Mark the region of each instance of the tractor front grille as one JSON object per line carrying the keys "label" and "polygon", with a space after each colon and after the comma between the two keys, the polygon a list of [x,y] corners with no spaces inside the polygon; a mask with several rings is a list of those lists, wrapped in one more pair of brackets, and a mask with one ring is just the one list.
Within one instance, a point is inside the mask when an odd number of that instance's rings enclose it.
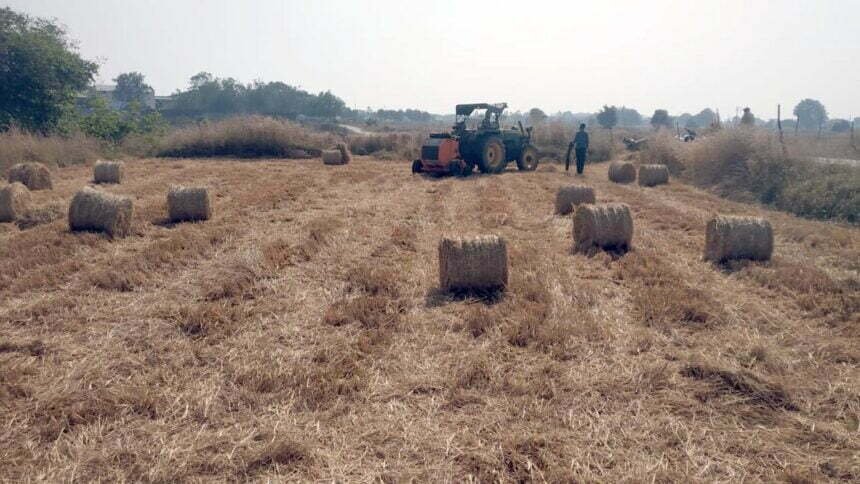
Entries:
{"label": "tractor front grille", "polygon": [[424,160],[438,160],[439,154],[439,145],[423,145],[421,152],[421,158]]}

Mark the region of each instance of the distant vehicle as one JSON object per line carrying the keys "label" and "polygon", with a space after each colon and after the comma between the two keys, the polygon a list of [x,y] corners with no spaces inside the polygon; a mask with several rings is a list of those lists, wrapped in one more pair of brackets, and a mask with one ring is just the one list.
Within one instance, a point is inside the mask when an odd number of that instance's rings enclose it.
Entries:
{"label": "distant vehicle", "polygon": [[[522,171],[531,171],[537,168],[539,161],[539,152],[531,143],[532,127],[523,129],[522,123],[518,123],[519,128],[501,129],[499,122],[500,116],[507,107],[506,103],[492,104],[479,103],[456,105],[456,123],[450,133],[433,133],[422,145],[421,158],[414,161],[412,167],[412,173],[426,173],[449,174],[457,176],[469,176],[477,166],[482,173],[500,173],[505,170],[509,162],[516,161],[518,169]],[[467,128],[467,121],[475,110],[485,110],[484,117],[475,129]]]}

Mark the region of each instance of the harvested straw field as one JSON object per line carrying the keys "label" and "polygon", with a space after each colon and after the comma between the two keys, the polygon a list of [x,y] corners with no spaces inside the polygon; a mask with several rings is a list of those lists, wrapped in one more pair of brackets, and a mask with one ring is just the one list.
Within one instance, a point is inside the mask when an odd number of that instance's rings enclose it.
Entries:
{"label": "harvested straw field", "polygon": [[[130,236],[116,240],[99,233],[72,233],[61,219],[23,230],[7,223],[0,230],[0,481],[60,481],[621,482],[828,482],[856,482],[860,476],[860,236],[856,227],[813,221],[722,199],[679,182],[651,191],[607,181],[608,164],[593,164],[575,181],[595,188],[602,203],[627,203],[636,224],[633,249],[625,254],[572,252],[571,218],[553,216],[556,191],[574,181],[547,162],[536,171],[459,179],[411,176],[407,162],[382,162],[359,155],[339,170],[324,169],[318,160],[141,160],[127,163],[124,183],[103,189],[135,200]],[[439,287],[438,244],[444,235],[498,234],[506,240],[510,277],[504,294],[487,299],[449,294]],[[703,260],[706,224],[715,213],[764,217],[772,224],[775,246],[769,262],[741,261],[719,266]],[[165,192],[173,184],[209,186],[218,214],[204,224],[165,224]],[[54,191],[32,192],[35,206],[66,205],[93,176],[90,166],[71,166],[54,171]]]}

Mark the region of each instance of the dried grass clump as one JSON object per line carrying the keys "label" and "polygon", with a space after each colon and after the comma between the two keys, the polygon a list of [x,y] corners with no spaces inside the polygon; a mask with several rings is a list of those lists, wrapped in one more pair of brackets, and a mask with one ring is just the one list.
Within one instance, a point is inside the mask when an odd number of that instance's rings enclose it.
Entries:
{"label": "dried grass clump", "polygon": [[768,221],[758,217],[726,216],[716,216],[708,222],[706,229],[706,236],[704,258],[711,261],[718,262],[734,259],[769,260],[773,252],[774,240],[772,228]]}
{"label": "dried grass clump", "polygon": [[98,184],[117,184],[122,183],[124,172],[124,163],[119,161],[105,161],[99,160],[94,166],[94,182]]}
{"label": "dried grass clump", "polygon": [[573,237],[576,250],[586,252],[596,248],[607,250],[620,250],[625,251],[629,249],[633,235],[633,222],[630,210],[626,204],[610,203],[611,204],[581,205],[576,209],[573,219]]}
{"label": "dried grass clump", "polygon": [[322,150],[322,160],[325,165],[343,165],[348,163],[348,159],[345,159],[341,151],[337,149],[333,150]]}
{"label": "dried grass clump", "polygon": [[572,212],[577,205],[587,203],[592,204],[596,201],[594,188],[580,185],[572,185],[570,186],[562,187],[557,191],[555,203],[555,214],[566,215]]}
{"label": "dried grass clump", "polygon": [[169,219],[172,223],[187,221],[197,221],[208,220],[212,214],[212,209],[208,189],[204,187],[188,187],[176,186],[170,188],[167,195],[168,215]]}
{"label": "dried grass clump", "polygon": [[0,189],[0,222],[13,222],[21,218],[30,210],[31,198],[30,191],[22,184],[18,182],[14,182]]}
{"label": "dried grass clump", "polygon": [[618,183],[630,183],[636,180],[636,170],[634,165],[629,162],[625,162],[615,161],[610,164],[608,171],[609,180]]}
{"label": "dried grass clump", "polygon": [[132,199],[95,190],[86,186],[76,193],[70,205],[68,214],[70,230],[75,231],[102,231],[113,237],[124,237],[130,233],[133,210]]}
{"label": "dried grass clump", "polygon": [[319,156],[321,146],[332,144],[333,138],[329,135],[313,131],[293,122],[261,116],[245,116],[232,118],[182,129],[173,132],[163,141],[159,156],[187,158],[200,157],[218,157],[259,158],[263,157],[288,158],[297,153],[303,152]]}
{"label": "dried grass clump", "polygon": [[8,174],[8,179],[9,183],[19,182],[23,184],[31,190],[49,190],[53,188],[50,170],[43,163],[20,163],[11,167]]}
{"label": "dried grass clump", "polygon": [[438,247],[439,259],[440,287],[445,291],[491,291],[504,289],[508,283],[508,261],[506,241],[498,236],[491,235],[472,238],[443,238]]}
{"label": "dried grass clump", "polygon": [[649,187],[668,183],[669,179],[669,171],[667,165],[657,164],[644,164],[639,166],[638,181],[639,185]]}
{"label": "dried grass clump", "polygon": [[645,164],[658,164],[665,165],[672,174],[677,175],[684,171],[686,167],[684,159],[688,148],[684,143],[680,141],[668,130],[660,130],[660,132],[648,140],[640,155],[640,161]]}
{"label": "dried grass clump", "polygon": [[57,166],[61,167],[88,162],[97,158],[101,149],[99,141],[82,135],[77,135],[68,137],[60,136],[45,136],[28,133],[14,127],[0,134],[0,171],[4,171],[15,164],[24,161],[40,162],[50,166]]}

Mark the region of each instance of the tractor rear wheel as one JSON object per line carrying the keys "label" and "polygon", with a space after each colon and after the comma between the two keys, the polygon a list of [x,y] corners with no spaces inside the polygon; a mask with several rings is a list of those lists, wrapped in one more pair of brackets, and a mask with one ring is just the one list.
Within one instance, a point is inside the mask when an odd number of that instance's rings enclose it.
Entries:
{"label": "tractor rear wheel", "polygon": [[479,168],[482,173],[501,173],[506,168],[506,154],[504,145],[501,139],[494,136],[485,140],[481,152],[481,158],[479,162]]}
{"label": "tractor rear wheel", "polygon": [[520,171],[533,171],[537,168],[539,161],[539,154],[536,148],[530,145],[528,145],[523,148],[521,155],[517,161],[517,166]]}

